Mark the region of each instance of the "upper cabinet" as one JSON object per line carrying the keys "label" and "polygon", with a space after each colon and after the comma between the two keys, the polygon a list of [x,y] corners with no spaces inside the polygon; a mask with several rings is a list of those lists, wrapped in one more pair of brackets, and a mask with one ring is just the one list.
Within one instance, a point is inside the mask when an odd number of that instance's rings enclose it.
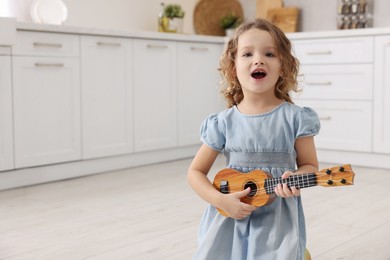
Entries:
{"label": "upper cabinet", "polygon": [[105,156],[110,156],[129,153],[133,151],[133,97],[132,74],[132,40],[123,38],[86,36],[81,36],[81,67],[82,111],[83,133],[82,131],[83,155],[83,159]]}
{"label": "upper cabinet", "polygon": [[18,32],[17,37],[17,43],[13,51],[12,63],[13,67],[14,126],[15,167],[19,168],[77,160],[81,160],[81,132],[80,109],[80,92],[78,36],[49,33],[40,33]]}
{"label": "upper cabinet", "polygon": [[12,100],[11,71],[11,67],[10,48],[0,47],[0,171],[13,169],[14,165],[13,152],[13,133]]}
{"label": "upper cabinet", "polygon": [[390,153],[390,101],[390,61],[390,34],[385,36],[375,36],[375,94],[374,119],[374,152],[383,153]]}
{"label": "upper cabinet", "polygon": [[136,152],[160,149],[165,148],[172,148],[177,146],[177,94],[176,90],[177,84],[176,78],[177,74],[176,49],[177,43],[174,41],[146,40],[134,39],[133,79],[134,89],[134,143]]}
{"label": "upper cabinet", "polygon": [[223,108],[220,96],[220,76],[218,70],[219,64],[219,60],[222,50],[221,44],[211,44],[189,42],[187,43],[178,43],[178,65],[177,69],[178,85],[177,87],[178,91],[178,144],[182,146],[187,145],[200,144],[200,126],[202,122],[209,114],[221,111]]}

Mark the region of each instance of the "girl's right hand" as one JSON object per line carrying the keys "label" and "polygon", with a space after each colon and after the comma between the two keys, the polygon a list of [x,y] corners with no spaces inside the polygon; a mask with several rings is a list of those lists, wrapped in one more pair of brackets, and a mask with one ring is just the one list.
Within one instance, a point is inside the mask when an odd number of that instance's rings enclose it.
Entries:
{"label": "girl's right hand", "polygon": [[242,191],[229,194],[225,194],[223,199],[223,204],[220,208],[232,218],[237,219],[242,219],[246,217],[253,212],[256,208],[257,207],[241,202],[241,200],[240,199],[250,193],[250,189],[248,186],[248,188]]}

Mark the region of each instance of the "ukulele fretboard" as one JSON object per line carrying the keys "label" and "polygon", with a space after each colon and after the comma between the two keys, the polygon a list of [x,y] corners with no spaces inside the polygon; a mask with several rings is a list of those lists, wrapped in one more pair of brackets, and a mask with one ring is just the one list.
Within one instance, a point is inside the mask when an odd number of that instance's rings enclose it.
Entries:
{"label": "ukulele fretboard", "polygon": [[276,185],[281,184],[287,183],[288,188],[289,187],[295,187],[299,189],[304,188],[315,186],[317,185],[317,179],[315,173],[307,173],[309,174],[305,174],[291,175],[290,177],[283,179],[281,177],[275,178],[270,178],[265,180],[264,183],[264,187],[267,194],[273,194]]}

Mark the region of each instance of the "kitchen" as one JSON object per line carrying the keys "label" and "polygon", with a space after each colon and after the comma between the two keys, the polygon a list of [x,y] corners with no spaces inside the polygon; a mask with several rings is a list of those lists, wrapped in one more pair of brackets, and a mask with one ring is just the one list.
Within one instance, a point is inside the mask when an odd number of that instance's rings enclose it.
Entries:
{"label": "kitchen", "polygon": [[[223,109],[223,103],[218,95],[219,76],[215,70],[225,37],[196,35],[193,22],[197,1],[177,1],[185,11],[183,34],[156,33],[160,1],[79,1],[63,1],[67,8],[67,17],[61,26],[33,23],[30,12],[33,1],[2,1],[1,17],[11,15],[18,19],[0,18],[1,98],[0,184],[1,214],[4,219],[1,258],[13,259],[36,255],[36,259],[81,258],[122,258],[149,259],[153,258],[188,259],[196,246],[196,229],[204,204],[195,196],[186,183],[185,176],[191,158],[199,146],[198,130],[202,119],[208,114]],[[357,173],[355,186],[333,190],[309,189],[303,193],[308,225],[308,247],[314,259],[357,259],[375,252],[380,260],[390,257],[389,249],[382,245],[389,227],[385,184],[390,166],[389,107],[387,103],[389,79],[387,75],[389,55],[390,21],[387,17],[389,2],[376,0],[373,4],[373,28],[361,30],[337,30],[337,1],[284,1],[285,6],[299,6],[301,13],[297,33],[289,33],[308,80],[317,84],[316,91],[305,90],[296,102],[314,107],[322,118],[323,130],[316,140],[321,166],[351,163]],[[363,199],[368,212],[344,226],[339,222],[347,220],[357,207],[353,196]],[[241,0],[245,19],[256,17],[256,2],[251,0]],[[333,56],[328,59],[305,57],[305,51],[317,51],[331,48]],[[58,44],[58,39],[64,47],[61,51],[45,46],[39,51],[28,47],[32,42]],[[162,186],[153,193],[143,181]],[[370,237],[361,248],[356,248],[364,235]],[[329,204],[334,213],[329,208],[319,209],[319,201]],[[107,234],[111,240],[97,239],[98,233]],[[30,83],[44,80],[50,83],[43,86]],[[173,208],[184,208],[176,215],[169,211]],[[215,167],[214,172],[223,167],[222,158]],[[341,246],[346,244],[357,251],[351,252]],[[335,211],[331,205],[348,205]],[[156,178],[156,171],[162,171],[162,180]],[[174,189],[179,189],[179,199],[175,199]],[[34,68],[35,63],[52,66]],[[206,76],[201,78],[194,76],[194,71]],[[103,52],[96,47],[97,43],[103,44]],[[88,175],[92,176],[64,181],[59,181]],[[145,219],[145,225],[140,224],[137,219]],[[341,217],[338,222],[332,216]]]}

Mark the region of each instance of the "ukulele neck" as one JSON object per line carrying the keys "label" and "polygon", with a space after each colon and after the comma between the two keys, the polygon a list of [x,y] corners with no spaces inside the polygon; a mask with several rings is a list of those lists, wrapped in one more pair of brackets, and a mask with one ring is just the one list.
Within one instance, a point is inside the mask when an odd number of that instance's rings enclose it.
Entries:
{"label": "ukulele neck", "polygon": [[316,174],[314,173],[310,173],[306,174],[292,175],[290,177],[283,179],[281,177],[275,178],[270,178],[265,180],[264,186],[267,194],[273,194],[274,192],[275,186],[286,183],[289,188],[291,187],[295,187],[298,189],[300,189],[315,186],[317,185],[317,181]]}

